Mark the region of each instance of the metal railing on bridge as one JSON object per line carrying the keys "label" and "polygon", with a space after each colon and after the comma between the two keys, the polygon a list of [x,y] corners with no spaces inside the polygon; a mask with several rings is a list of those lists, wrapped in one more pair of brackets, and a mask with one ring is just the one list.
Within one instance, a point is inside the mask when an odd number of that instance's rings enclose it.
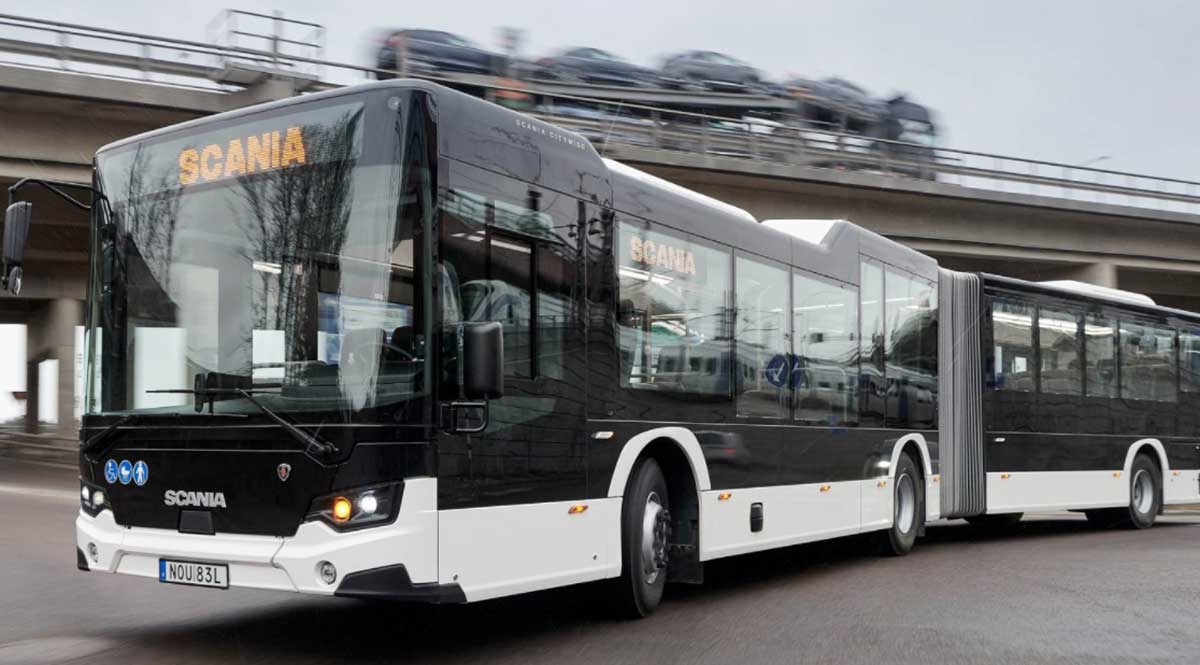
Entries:
{"label": "metal railing on bridge", "polygon": [[[679,103],[703,94],[713,108],[736,108],[737,94],[634,90],[588,84],[514,80],[487,76],[411,72],[415,76],[470,90],[497,101],[522,100],[525,112],[581,134],[603,152],[617,158],[803,178],[803,169],[819,168],[919,181],[934,181],[983,190],[1200,214],[1200,182],[884,139],[814,127],[807,123],[729,117],[669,109],[654,104]],[[324,59],[324,29],[316,24],[249,12],[228,11],[208,27],[212,44],[0,13],[0,52],[11,56],[0,64],[227,92],[243,88],[268,76],[299,81],[298,90],[321,90],[396,72]]]}

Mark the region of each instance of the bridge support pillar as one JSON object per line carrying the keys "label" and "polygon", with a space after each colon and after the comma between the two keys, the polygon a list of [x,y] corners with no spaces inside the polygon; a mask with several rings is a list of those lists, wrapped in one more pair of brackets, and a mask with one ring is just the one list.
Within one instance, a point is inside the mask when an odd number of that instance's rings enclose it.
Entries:
{"label": "bridge support pillar", "polygon": [[[76,328],[82,321],[83,307],[81,301],[67,297],[44,301],[32,311],[27,324],[27,375],[26,432],[39,433],[41,416],[55,421],[52,432],[56,437],[74,440],[78,435],[78,426],[75,416]],[[54,406],[50,409],[42,400],[53,400]]]}
{"label": "bridge support pillar", "polygon": [[1118,288],[1118,273],[1116,264],[1106,262],[1096,262],[1098,263],[1085,264],[1065,269],[1053,278],[1059,279],[1080,281],[1094,285],[1111,288]]}

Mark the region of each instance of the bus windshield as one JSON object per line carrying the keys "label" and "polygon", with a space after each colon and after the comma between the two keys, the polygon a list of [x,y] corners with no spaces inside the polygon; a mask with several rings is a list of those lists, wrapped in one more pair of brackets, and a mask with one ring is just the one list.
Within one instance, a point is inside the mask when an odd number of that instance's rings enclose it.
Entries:
{"label": "bus windshield", "polygon": [[98,155],[97,185],[108,199],[94,222],[87,336],[87,413],[169,413],[190,411],[197,403],[192,386],[210,386],[214,412],[262,414],[239,390],[254,390],[254,400],[301,421],[371,420],[373,414],[390,424],[420,423],[424,409],[412,402],[428,394],[422,280],[425,232],[433,205],[426,118],[402,118],[423,113],[423,105],[406,106],[410,92],[382,98],[354,97],[299,105],[185,133],[154,137]]}

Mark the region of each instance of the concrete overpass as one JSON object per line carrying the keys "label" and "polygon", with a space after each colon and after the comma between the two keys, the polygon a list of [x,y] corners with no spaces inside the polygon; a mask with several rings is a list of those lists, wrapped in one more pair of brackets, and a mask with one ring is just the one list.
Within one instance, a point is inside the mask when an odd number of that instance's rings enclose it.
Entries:
{"label": "concrete overpass", "polygon": [[[806,163],[664,149],[618,138],[604,143],[605,153],[676,182],[747,209],[758,218],[845,218],[937,257],[948,268],[986,271],[1033,279],[1074,279],[1142,292],[1167,305],[1200,310],[1200,213],[1200,199],[1183,194],[1164,196],[1158,207],[1087,201],[1043,194],[1045,179],[1029,181],[1030,194],[869,172],[818,168]],[[313,86],[312,79],[266,76],[242,89],[206,89],[6,65],[0,66],[0,183],[6,187],[21,177],[39,177],[89,183],[91,157],[99,146],[115,139],[227,109],[293,95]],[[35,202],[37,231],[27,257],[28,290],[19,297],[0,296],[0,321],[28,324],[30,380],[36,382],[36,364],[50,358],[59,362],[58,434],[74,437],[74,327],[81,322],[87,261],[87,222],[83,214],[36,190],[26,197]],[[1118,201],[1128,189],[1103,187]]]}

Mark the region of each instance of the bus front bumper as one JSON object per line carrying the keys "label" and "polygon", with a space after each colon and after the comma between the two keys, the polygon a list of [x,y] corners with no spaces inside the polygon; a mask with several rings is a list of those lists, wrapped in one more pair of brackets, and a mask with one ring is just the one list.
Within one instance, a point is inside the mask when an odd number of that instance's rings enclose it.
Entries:
{"label": "bus front bumper", "polygon": [[[431,602],[462,602],[462,594],[456,585],[439,585],[437,566],[438,527],[436,478],[406,479],[404,495],[397,518],[392,524],[341,533],[321,522],[304,522],[293,536],[284,537],[231,534],[203,535],[181,533],[172,530],[121,526],[115,522],[112,512],[106,509],[93,518],[81,511],[76,520],[77,559],[80,569],[159,579],[160,559],[228,565],[228,586],[344,596],[385,598]],[[320,568],[327,561],[338,571],[332,584],[322,579]]]}

